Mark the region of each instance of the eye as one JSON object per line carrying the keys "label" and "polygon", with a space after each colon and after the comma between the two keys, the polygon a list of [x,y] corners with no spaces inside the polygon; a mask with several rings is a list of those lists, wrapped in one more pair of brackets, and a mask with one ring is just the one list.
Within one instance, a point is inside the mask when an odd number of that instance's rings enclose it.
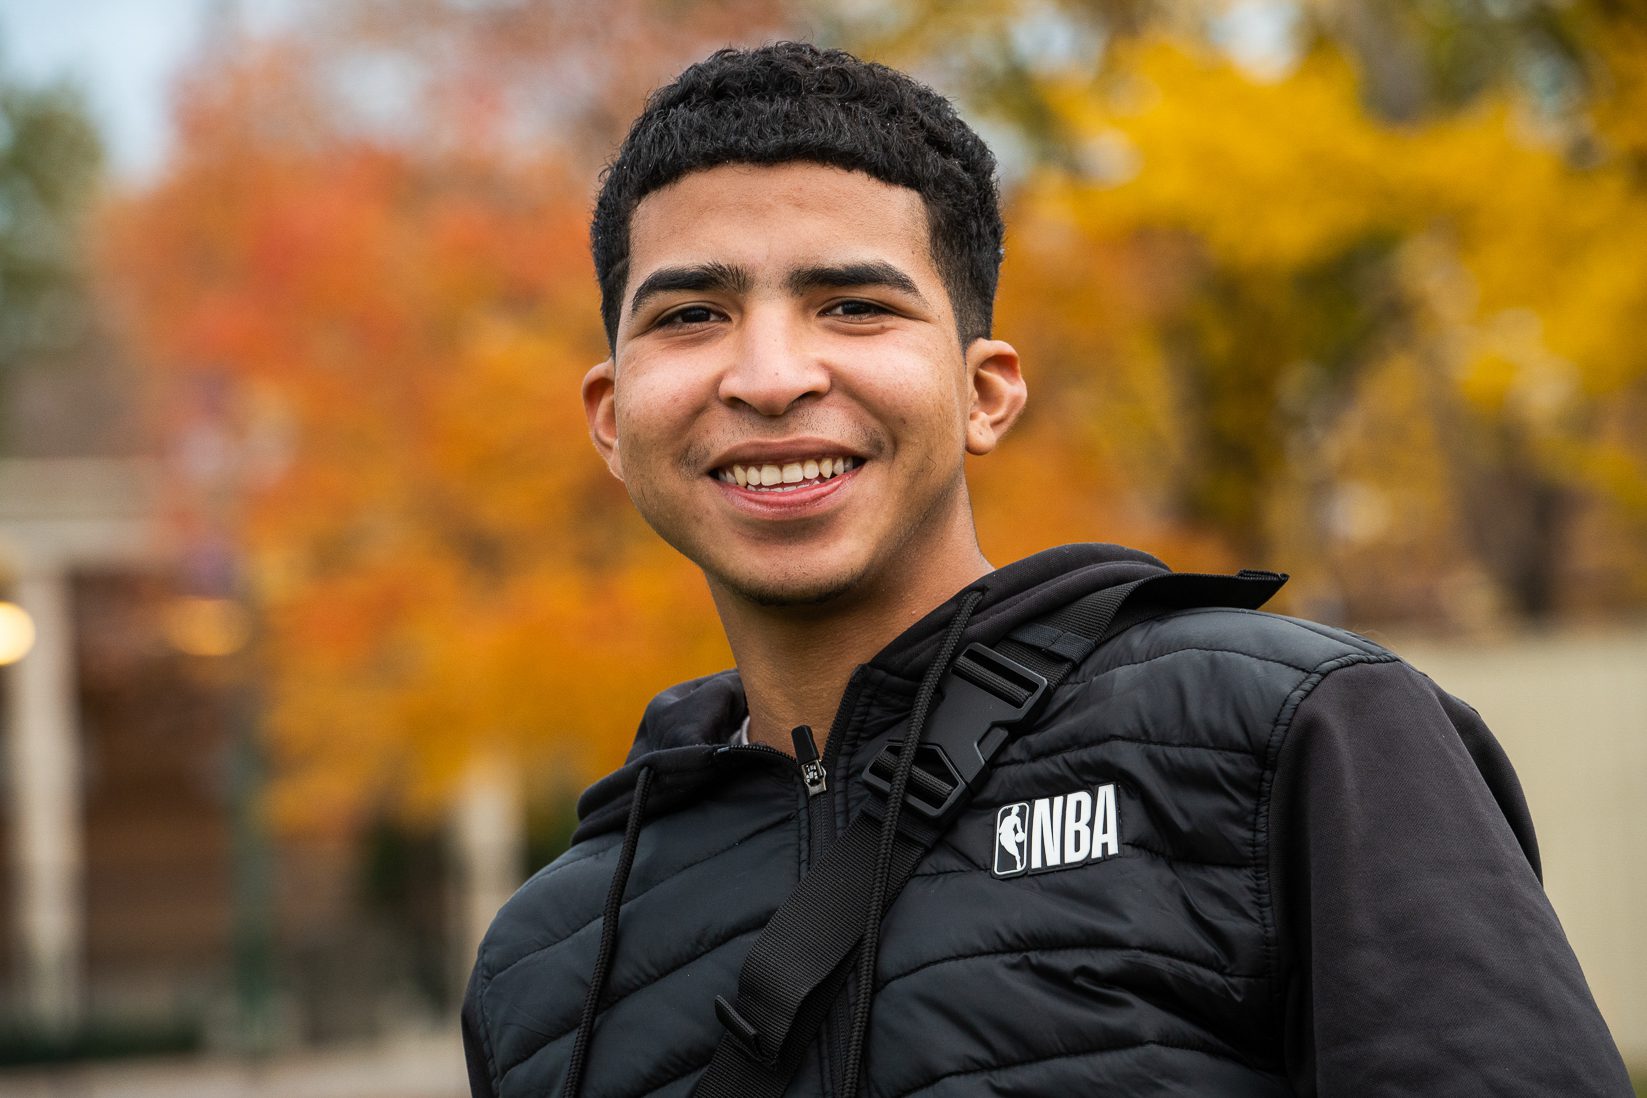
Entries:
{"label": "eye", "polygon": [[847,299],[833,304],[823,311],[827,315],[848,318],[870,318],[888,315],[891,311],[876,303],[859,299]]}
{"label": "eye", "polygon": [[706,306],[700,305],[690,305],[664,316],[659,322],[659,326],[691,326],[708,323],[715,319],[716,315],[715,311]]}

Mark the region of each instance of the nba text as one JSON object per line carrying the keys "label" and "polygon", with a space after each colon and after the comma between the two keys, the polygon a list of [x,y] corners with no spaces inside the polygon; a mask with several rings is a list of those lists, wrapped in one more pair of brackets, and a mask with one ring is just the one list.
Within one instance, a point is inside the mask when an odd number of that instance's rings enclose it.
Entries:
{"label": "nba text", "polygon": [[996,818],[993,872],[998,878],[1068,868],[1117,854],[1120,849],[1115,786],[1111,783],[1084,790],[1001,806]]}

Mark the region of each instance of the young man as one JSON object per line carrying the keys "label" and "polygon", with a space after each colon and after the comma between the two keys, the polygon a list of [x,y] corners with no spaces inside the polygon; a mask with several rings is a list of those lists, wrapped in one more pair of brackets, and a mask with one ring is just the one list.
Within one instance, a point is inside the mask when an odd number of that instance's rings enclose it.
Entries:
{"label": "young man", "polygon": [[1362,637],[1219,603],[1257,604],[1277,579],[1245,575],[1224,585],[1174,576],[1148,555],[1105,545],[1065,546],[993,571],[975,539],[962,463],[995,448],[1026,402],[1016,352],[989,334],[1002,234],[990,153],[941,98],[903,75],[839,53],[791,43],[714,55],[653,96],[606,175],[591,233],[612,357],[588,373],[583,394],[595,445],[651,526],[704,570],[738,667],[664,692],[648,708],[627,765],[584,795],[575,844],[510,899],[481,947],[462,1018],[475,1096],[739,1094],[898,1095],[1629,1095],[1623,1068],[1540,885],[1532,827],[1510,766],[1474,712]]}

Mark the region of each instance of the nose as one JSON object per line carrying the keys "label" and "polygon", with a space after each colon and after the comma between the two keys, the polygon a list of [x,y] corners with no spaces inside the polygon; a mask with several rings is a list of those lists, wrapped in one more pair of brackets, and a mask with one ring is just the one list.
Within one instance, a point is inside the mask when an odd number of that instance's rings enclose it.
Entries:
{"label": "nose", "polygon": [[821,396],[829,390],[830,371],[808,342],[804,326],[780,308],[748,310],[739,329],[739,337],[728,346],[733,356],[720,380],[719,397],[728,404],[747,406],[763,416],[780,417],[805,398]]}

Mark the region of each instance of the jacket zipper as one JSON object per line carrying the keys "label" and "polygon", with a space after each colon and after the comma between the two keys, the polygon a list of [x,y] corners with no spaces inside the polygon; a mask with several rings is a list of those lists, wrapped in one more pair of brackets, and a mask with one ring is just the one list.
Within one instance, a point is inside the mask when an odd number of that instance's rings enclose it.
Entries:
{"label": "jacket zipper", "polygon": [[[807,819],[808,850],[802,870],[803,876],[820,857],[824,848],[836,838],[836,826],[827,774],[837,765],[841,740],[862,684],[861,666],[852,673],[834,718],[821,758],[811,728],[803,725],[791,730],[796,752],[793,756],[763,744],[753,743],[720,749],[726,752],[753,752],[773,756],[798,768]],[[838,1092],[845,1069],[844,1050],[837,1035],[845,1032],[850,1018],[847,1008],[847,996],[842,994],[832,1007],[819,1031],[820,1063],[824,1095],[831,1096]]]}
{"label": "jacket zipper", "polygon": [[[808,823],[808,869],[821,858],[825,844],[833,838],[833,812],[828,793],[827,770],[820,758],[812,730],[804,725],[793,730],[796,752],[807,794],[806,803]],[[832,1098],[835,1092],[834,1077],[837,1073],[833,1065],[830,1026],[827,1017],[818,1032],[820,1095]]]}
{"label": "jacket zipper", "polygon": [[811,728],[806,725],[799,725],[792,730],[796,759],[799,765],[803,784],[807,790],[809,817],[811,813],[811,799],[827,791],[827,774],[821,761]]}
{"label": "jacket zipper", "polygon": [[[792,757],[764,744],[750,744],[722,749],[730,752],[751,751],[774,756],[798,768],[807,823],[806,855],[801,868],[803,876],[821,856],[823,845],[834,837],[833,815],[828,788],[826,759],[832,759],[833,739],[826,744],[824,759],[820,759],[815,739],[810,726],[802,725],[791,730],[796,754]],[[836,1041],[832,1040],[831,1029],[840,1024],[833,1019],[834,1010],[819,1031],[820,1051],[821,1094],[830,1098],[836,1093],[838,1079],[843,1069]]]}
{"label": "jacket zipper", "polygon": [[[831,1096],[839,1092],[844,1083],[845,1063],[844,1040],[851,1024],[847,993],[837,997],[819,1029],[820,1058],[824,1079],[823,1094]],[[857,707],[857,699],[863,688],[865,667],[859,666],[851,675],[831,725],[820,766],[825,775],[837,768],[850,717]],[[815,861],[825,846],[836,838],[837,827],[831,796],[809,797],[809,818],[812,854]],[[840,783],[844,797],[847,782]]]}

